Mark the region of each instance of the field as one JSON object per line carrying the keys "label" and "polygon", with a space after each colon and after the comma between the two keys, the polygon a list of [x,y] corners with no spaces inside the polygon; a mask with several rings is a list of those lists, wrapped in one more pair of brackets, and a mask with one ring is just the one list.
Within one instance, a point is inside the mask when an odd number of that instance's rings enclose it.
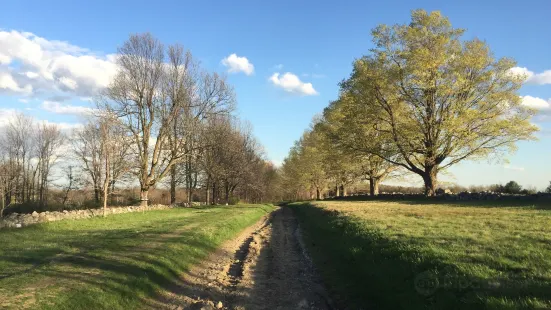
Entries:
{"label": "field", "polygon": [[240,231],[254,223],[274,207],[264,205],[239,206],[192,209],[177,209],[113,215],[106,218],[96,218],[84,220],[55,222],[18,229],[0,230],[0,308],[17,309],[133,309],[154,307],[153,303],[161,291],[168,291],[174,286],[182,272],[203,259],[223,242],[236,236]]}
{"label": "field", "polygon": [[289,204],[295,211],[304,231],[306,244],[335,302],[343,308],[352,309],[468,309],[480,308],[500,309],[535,308],[551,308],[551,211],[547,205],[524,205],[520,202],[509,203],[481,202],[446,204],[417,201],[340,201],[306,202]]}

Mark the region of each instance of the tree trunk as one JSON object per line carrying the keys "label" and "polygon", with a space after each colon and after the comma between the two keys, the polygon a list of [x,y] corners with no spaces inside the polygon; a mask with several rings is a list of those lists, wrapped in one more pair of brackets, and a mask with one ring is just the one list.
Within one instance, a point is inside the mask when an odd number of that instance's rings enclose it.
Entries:
{"label": "tree trunk", "polygon": [[336,187],[336,195],[334,196],[339,197],[340,197],[341,193],[340,195],[340,187],[337,182]]}
{"label": "tree trunk", "polygon": [[437,171],[436,167],[430,167],[425,169],[425,171],[422,176],[424,181],[425,189],[425,193],[424,191],[425,196],[430,197],[431,197],[435,196],[436,192],[437,180]]}
{"label": "tree trunk", "polygon": [[369,179],[370,185],[370,196],[372,196],[373,197],[378,195],[379,193],[379,183],[380,179],[378,178],[372,177]]}
{"label": "tree trunk", "polygon": [[216,182],[213,182],[212,187],[212,203],[214,206],[217,202],[216,189]]}
{"label": "tree trunk", "polygon": [[98,202],[99,204],[100,198],[100,189],[96,186],[94,186],[94,198],[97,204]]}
{"label": "tree trunk", "polygon": [[170,182],[170,204],[175,204],[176,200],[176,166],[174,165],[169,169],[171,169],[170,174],[171,179]]}
{"label": "tree trunk", "polygon": [[106,217],[107,199],[108,199],[108,185],[107,185],[104,191],[103,200],[103,217]]}
{"label": "tree trunk", "polygon": [[193,189],[194,188],[190,187],[186,190],[188,190],[187,199],[188,197],[188,206],[190,207],[192,206],[193,198]]}
{"label": "tree trunk", "polygon": [[226,205],[229,205],[229,197],[230,191],[229,186],[226,181],[225,186],[225,199]]}
{"label": "tree trunk", "polygon": [[146,208],[148,205],[148,188],[141,188],[140,195],[141,207]]}
{"label": "tree trunk", "polygon": [[206,187],[206,205],[209,205],[210,186],[210,182],[209,178],[207,178]]}
{"label": "tree trunk", "polygon": [[103,217],[106,217],[107,202],[108,198],[109,190],[110,168],[109,163],[110,162],[109,155],[106,155],[105,160],[105,171],[103,189]]}
{"label": "tree trunk", "polygon": [[340,197],[345,197],[345,191],[344,184],[341,184],[339,188],[340,188]]}
{"label": "tree trunk", "polygon": [[[5,194],[2,194],[1,202],[0,217],[1,218],[3,218],[3,214],[5,207],[6,203],[6,199]],[[2,191],[4,191],[3,189]]]}
{"label": "tree trunk", "polygon": [[321,200],[321,193],[319,189],[319,188],[316,187],[316,200]]}

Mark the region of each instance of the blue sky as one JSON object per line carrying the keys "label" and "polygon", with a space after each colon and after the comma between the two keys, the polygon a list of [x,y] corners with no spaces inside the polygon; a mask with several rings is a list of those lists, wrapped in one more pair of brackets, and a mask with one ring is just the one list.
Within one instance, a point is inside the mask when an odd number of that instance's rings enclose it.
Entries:
{"label": "blue sky", "polygon": [[[309,125],[312,117],[337,97],[339,81],[348,76],[353,59],[368,52],[371,45],[370,30],[380,23],[392,24],[409,22],[411,9],[439,10],[450,19],[454,26],[468,29],[465,39],[477,37],[486,40],[496,55],[512,57],[518,61],[518,66],[533,76],[523,88],[520,95],[529,97],[529,104],[540,107],[540,116],[534,120],[542,129],[539,142],[520,142],[518,153],[508,156],[509,164],[495,160],[476,163],[465,162],[453,168],[442,179],[465,185],[499,183],[514,179],[526,186],[544,187],[551,179],[551,72],[543,73],[551,68],[551,17],[551,1],[308,1],[65,1],[22,1],[4,1],[0,6],[0,120],[15,110],[24,110],[38,119],[61,123],[69,127],[78,121],[79,108],[91,105],[86,99],[93,90],[106,83],[101,70],[110,70],[108,55],[115,53],[117,48],[131,33],[150,32],[166,44],[181,43],[193,53],[207,69],[226,73],[229,69],[221,60],[235,53],[254,66],[254,72],[229,72],[228,77],[237,94],[239,115],[252,123],[256,135],[265,147],[268,158],[281,163],[293,143]],[[26,39],[48,51],[45,57],[43,52],[40,65],[32,61],[35,54],[26,53],[31,48],[12,48],[16,36],[23,47]],[[44,69],[38,73],[50,78],[39,81],[35,76],[38,67]],[[44,64],[48,57],[54,57],[54,61]],[[68,56],[88,56],[76,60]],[[23,88],[29,82],[33,88]]]}

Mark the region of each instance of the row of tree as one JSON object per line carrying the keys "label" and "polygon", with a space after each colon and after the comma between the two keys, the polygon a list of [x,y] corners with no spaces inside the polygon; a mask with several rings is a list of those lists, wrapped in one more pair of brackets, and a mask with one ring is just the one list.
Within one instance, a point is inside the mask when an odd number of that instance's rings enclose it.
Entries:
{"label": "row of tree", "polygon": [[8,204],[13,203],[33,202],[40,206],[47,204],[49,186],[52,168],[59,156],[58,152],[64,143],[64,136],[56,125],[44,123],[37,124],[29,117],[19,113],[3,129],[3,133],[0,137],[0,175],[0,217]]}
{"label": "row of tree", "polygon": [[534,111],[522,105],[518,91],[526,77],[513,74],[510,69],[515,66],[515,61],[506,58],[496,59],[485,42],[478,40],[461,40],[464,30],[453,28],[448,19],[437,12],[428,13],[422,10],[412,11],[412,19],[409,24],[389,26],[381,25],[372,30],[374,47],[369,54],[354,61],[351,76],[340,83],[340,97],[328,105],[322,116],[315,119],[312,126],[293,147],[282,168],[287,195],[315,192],[316,198],[331,183],[337,190],[352,181],[370,180],[372,196],[376,194],[379,182],[389,176],[408,173],[422,178],[426,196],[433,196],[437,187],[438,173],[464,160],[486,158],[491,155],[499,155],[514,150],[516,141],[533,139],[537,127],[529,123]]}
{"label": "row of tree", "polygon": [[266,160],[261,146],[254,137],[251,128],[232,115],[235,105],[235,93],[223,76],[203,70],[190,52],[179,45],[165,46],[149,34],[131,36],[118,50],[117,62],[118,72],[108,87],[95,97],[96,107],[87,117],[83,126],[73,131],[67,139],[57,126],[44,124],[34,125],[30,117],[18,114],[3,130],[4,147],[0,151],[0,195],[3,205],[31,201],[43,205],[47,204],[46,194],[52,179],[52,168],[62,153],[65,166],[70,167],[64,181],[68,184],[65,188],[69,191],[77,173],[94,194],[94,200],[106,207],[109,195],[114,194],[117,186],[139,185],[141,205],[148,206],[148,192],[153,188],[166,186],[170,191],[171,203],[176,203],[176,189],[185,188],[187,203],[191,203],[194,191],[200,187],[204,189],[206,203],[226,203],[240,199],[255,202],[271,199],[271,185],[277,178],[274,167]]}

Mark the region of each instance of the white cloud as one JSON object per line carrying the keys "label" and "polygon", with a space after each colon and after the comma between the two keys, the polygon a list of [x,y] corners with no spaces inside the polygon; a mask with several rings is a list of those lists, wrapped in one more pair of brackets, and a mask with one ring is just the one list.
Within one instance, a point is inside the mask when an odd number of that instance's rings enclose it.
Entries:
{"label": "white cloud", "polygon": [[525,84],[526,83],[543,85],[547,84],[551,84],[551,70],[547,70],[543,72],[539,73],[536,73],[527,69],[526,67],[514,67],[510,69],[510,73],[517,75],[524,75],[526,78]]}
{"label": "white cloud", "polygon": [[23,103],[27,103],[30,101],[27,99],[21,98],[17,100],[20,102]]}
{"label": "white cloud", "polygon": [[[73,129],[83,127],[82,123],[75,123],[57,122],[53,122],[45,120],[38,120],[34,118],[32,119],[38,124],[44,123],[45,124],[50,125],[52,124],[57,126],[60,130],[68,132]],[[4,109],[0,108],[0,128],[9,124],[9,123],[20,111],[13,109]]]}
{"label": "white cloud", "polygon": [[529,96],[521,96],[521,103],[526,106],[534,109],[538,111],[534,118],[534,121],[541,122],[545,122],[551,120],[551,98],[547,100],[541,98]]}
{"label": "white cloud", "polygon": [[25,73],[25,74],[28,78],[33,79],[39,77],[39,74],[35,72],[29,72],[31,71]]}
{"label": "white cloud", "polygon": [[59,80],[60,83],[64,86],[71,90],[75,90],[78,86],[77,82],[71,79],[72,78],[65,77],[61,77]]}
{"label": "white cloud", "polygon": [[9,70],[5,70],[4,72],[0,66],[0,92],[6,91],[7,92],[13,92],[28,95],[32,92],[32,85],[26,85],[22,87],[14,78]]}
{"label": "white cloud", "polygon": [[524,167],[508,165],[509,164],[505,165],[502,167],[508,170],[511,170],[521,172],[525,171],[525,168]]}
{"label": "white cloud", "polygon": [[540,111],[551,110],[551,99],[547,100],[547,101],[543,99],[537,97],[527,96],[521,96],[522,102],[522,104],[528,107],[539,110]]}
{"label": "white cloud", "polygon": [[323,74],[318,74],[314,73],[310,74],[311,73],[303,73],[302,76],[305,77],[320,78],[324,78],[327,76]]}
{"label": "white cloud", "polygon": [[250,75],[253,74],[254,70],[254,65],[251,63],[249,61],[246,57],[239,57],[234,53],[221,60],[221,62],[224,66],[228,68],[228,72],[233,73],[237,73],[242,72],[246,74],[246,75]]}
{"label": "white cloud", "polygon": [[287,92],[303,95],[316,95],[318,94],[311,83],[305,83],[300,80],[295,74],[289,72],[282,74],[278,73],[274,73],[269,79],[274,85],[281,88]]}
{"label": "white cloud", "polygon": [[75,115],[83,114],[87,114],[93,112],[93,109],[87,107],[79,106],[68,105],[64,105],[58,102],[50,101],[44,101],[42,104],[42,108],[47,111],[54,113],[61,114],[77,114]]}
{"label": "white cloud", "polygon": [[60,92],[80,96],[91,96],[99,89],[107,86],[112,78],[116,73],[116,66],[113,55],[99,56],[92,53],[87,49],[72,45],[66,42],[45,39],[28,32],[8,31],[0,31],[0,93],[35,95],[45,93]]}
{"label": "white cloud", "polygon": [[15,117],[18,112],[14,109],[10,109],[0,108],[0,127],[1,127],[8,124],[11,119]]}

